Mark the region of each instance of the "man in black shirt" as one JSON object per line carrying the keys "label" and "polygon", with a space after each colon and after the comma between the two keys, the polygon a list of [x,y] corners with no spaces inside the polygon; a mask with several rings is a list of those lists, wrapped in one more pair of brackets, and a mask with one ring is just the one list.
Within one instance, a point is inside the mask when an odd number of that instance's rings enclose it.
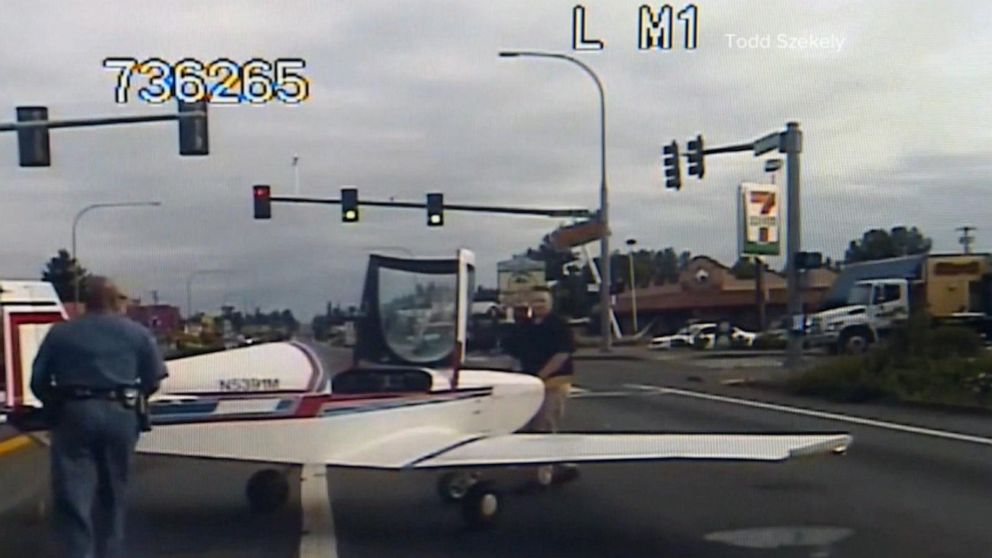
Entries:
{"label": "man in black shirt", "polygon": [[565,320],[552,312],[553,305],[551,291],[545,287],[538,287],[535,291],[531,300],[532,319],[530,323],[522,326],[517,349],[517,356],[521,363],[522,371],[539,377],[545,382],[545,397],[542,406],[525,430],[533,432],[556,433],[565,409],[565,405],[574,377],[572,354],[575,348],[572,334]]}

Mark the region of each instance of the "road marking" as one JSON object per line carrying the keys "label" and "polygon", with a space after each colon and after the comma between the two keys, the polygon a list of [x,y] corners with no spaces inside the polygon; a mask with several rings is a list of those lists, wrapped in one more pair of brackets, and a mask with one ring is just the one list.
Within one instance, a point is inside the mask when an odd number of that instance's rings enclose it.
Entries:
{"label": "road marking", "polygon": [[0,443],[0,456],[12,453],[31,444],[31,438],[24,435],[19,435]]}
{"label": "road marking", "polygon": [[[599,398],[622,397],[627,397],[641,395],[645,395],[645,390],[641,389],[637,389],[633,390],[629,389],[622,391],[618,390],[604,391],[597,391],[572,385],[568,396],[570,399],[581,398]],[[653,390],[647,395],[653,395],[658,394]]]}
{"label": "road marking", "polygon": [[688,397],[721,402],[818,418],[879,428],[983,445],[992,446],[992,439],[984,437],[914,426],[867,418],[757,401],[723,396],[669,387],[664,387],[639,384],[626,384],[625,387],[649,390],[657,390],[661,392]]}
{"label": "road marking", "polygon": [[300,495],[302,514],[302,530],[300,544],[299,558],[337,558],[336,537],[327,477],[327,467],[323,464],[309,464],[303,466],[300,477],[301,485]]}

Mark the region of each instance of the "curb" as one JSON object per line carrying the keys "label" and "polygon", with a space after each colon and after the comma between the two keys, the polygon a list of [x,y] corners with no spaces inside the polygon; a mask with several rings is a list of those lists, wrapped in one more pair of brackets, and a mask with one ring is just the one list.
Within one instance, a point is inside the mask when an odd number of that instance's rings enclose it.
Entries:
{"label": "curb", "polygon": [[32,444],[32,440],[29,436],[23,435],[17,435],[10,438],[0,441],[0,457],[16,452]]}

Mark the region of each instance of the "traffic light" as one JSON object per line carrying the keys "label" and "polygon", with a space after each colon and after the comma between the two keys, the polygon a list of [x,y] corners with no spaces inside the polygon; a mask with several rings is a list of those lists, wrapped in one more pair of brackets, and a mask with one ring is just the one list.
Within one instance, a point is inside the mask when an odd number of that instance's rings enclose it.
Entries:
{"label": "traffic light", "polygon": [[[179,101],[179,132],[180,156],[204,156],[209,154],[209,138],[206,113],[208,104],[204,101],[190,103]],[[192,117],[183,117],[182,114],[190,112],[202,112],[203,115]]]}
{"label": "traffic light", "polygon": [[663,150],[664,156],[663,160],[665,168],[666,187],[680,190],[681,186],[681,174],[679,156],[678,142],[672,141],[670,145],[664,146]]}
{"label": "traffic light", "polygon": [[[19,156],[19,166],[24,167],[50,167],[50,159],[49,131],[47,127],[31,127],[33,128],[17,129]],[[48,121],[47,107],[39,106],[16,107],[17,122]]]}
{"label": "traffic light", "polygon": [[823,262],[822,253],[818,252],[797,252],[795,255],[795,264],[797,269],[804,270],[817,269],[821,267]]}
{"label": "traffic light", "polygon": [[254,219],[271,219],[271,188],[267,185],[255,185],[253,189],[254,215]]}
{"label": "traffic light", "polygon": [[352,223],[359,221],[359,211],[358,192],[356,188],[343,188],[341,192],[342,221],[346,223]]}
{"label": "traffic light", "polygon": [[688,160],[688,167],[687,171],[690,176],[695,176],[700,179],[703,178],[705,172],[704,155],[703,153],[704,149],[703,139],[701,135],[697,135],[696,138],[687,142]]}
{"label": "traffic light", "polygon": [[443,193],[428,193],[426,202],[427,210],[427,222],[428,226],[443,226],[444,222],[443,205]]}

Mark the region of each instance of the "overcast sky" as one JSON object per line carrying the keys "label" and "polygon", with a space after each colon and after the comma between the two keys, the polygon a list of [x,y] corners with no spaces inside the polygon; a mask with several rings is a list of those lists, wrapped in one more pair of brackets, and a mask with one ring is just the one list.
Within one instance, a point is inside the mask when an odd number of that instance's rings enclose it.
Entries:
{"label": "overcast sky", "polygon": [[[423,211],[366,209],[359,224],[342,225],[337,206],[275,206],[269,223],[251,219],[250,185],[269,182],[277,196],[293,193],[292,155],[300,155],[301,194],[336,197],[341,186],[355,185],[362,198],[422,201],[426,191],[443,191],[448,202],[590,207],[598,205],[598,101],[593,84],[579,69],[562,61],[497,58],[503,48],[570,52],[572,1],[433,2],[258,1],[80,2],[4,0],[0,34],[0,121],[13,120],[15,105],[46,104],[52,118],[165,113],[175,108],[143,105],[133,92],[128,106],[114,104],[115,74],[101,67],[107,56],[217,59],[304,57],[312,96],[301,105],[210,107],[210,157],[181,158],[175,123],[53,131],[51,168],[20,169],[14,133],[0,137],[0,277],[36,278],[48,257],[69,244],[74,212],[93,202],[161,200],[161,208],[96,211],[79,225],[79,258],[88,269],[119,278],[138,296],[157,289],[163,301],[185,305],[185,280],[193,269],[233,269],[237,274],[197,276],[193,304],[202,310],[228,303],[290,308],[306,320],[329,301],[357,303],[369,249],[399,246],[420,255],[448,254],[461,245],[476,251],[482,285],[496,285],[496,262],[537,243],[555,221],[448,213],[444,228],[427,228]],[[607,45],[603,51],[574,53],[598,72],[606,88],[609,178],[614,246],[633,236],[645,248],[674,247],[732,262],[736,255],[735,194],[739,182],[766,179],[760,160],[747,153],[710,157],[704,181],[687,178],[681,192],[665,191],[659,154],[662,144],[703,133],[708,146],[750,141],[797,119],[803,128],[802,205],[804,246],[838,258],[849,240],[872,226],[918,225],[942,252],[958,250],[956,226],[978,225],[978,250],[992,250],[992,92],[992,4],[981,2],[699,2],[698,49],[637,50],[638,1],[587,0],[587,33]],[[823,39],[828,48],[779,49],[779,36]],[[726,35],[769,37],[769,48],[737,48]]]}

